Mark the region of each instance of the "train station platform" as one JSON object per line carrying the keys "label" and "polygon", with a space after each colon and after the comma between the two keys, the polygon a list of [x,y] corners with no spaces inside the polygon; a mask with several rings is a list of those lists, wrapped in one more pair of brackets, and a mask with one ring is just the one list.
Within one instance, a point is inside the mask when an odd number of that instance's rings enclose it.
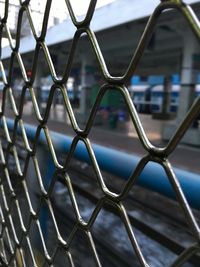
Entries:
{"label": "train station platform", "polygon": [[[131,122],[127,122],[126,130],[120,128],[115,130],[107,128],[100,126],[93,126],[89,136],[91,142],[102,145],[102,146],[114,148],[118,150],[141,156],[145,155],[146,153],[138,139],[137,135]],[[180,144],[177,148],[172,154],[169,158],[170,162],[174,165],[172,166],[189,171],[200,173],[199,156],[199,148],[186,145]],[[140,113],[140,118],[145,130],[147,135],[151,141],[154,145],[162,147],[168,144],[162,140],[162,134],[163,121],[159,120],[153,120],[150,115],[141,115]],[[58,119],[54,118],[50,118],[47,124],[50,130],[64,134],[68,136],[76,136],[70,124],[63,122]],[[24,115],[23,118],[24,122],[34,125],[38,124],[34,115]]]}

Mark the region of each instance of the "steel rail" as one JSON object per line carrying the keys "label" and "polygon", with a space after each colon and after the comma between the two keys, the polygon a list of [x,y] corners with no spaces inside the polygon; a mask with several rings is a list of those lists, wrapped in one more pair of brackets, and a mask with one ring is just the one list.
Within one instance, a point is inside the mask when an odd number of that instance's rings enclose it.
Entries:
{"label": "steel rail", "polygon": [[[93,149],[99,166],[102,170],[122,178],[128,180],[131,175],[133,171],[139,163],[140,159],[137,155],[130,154],[95,144],[92,144]],[[153,162],[149,162],[142,172],[136,183],[146,188],[159,193],[167,197],[174,199],[176,198],[175,194],[172,188],[163,168],[160,164]],[[177,178],[189,204],[196,209],[200,209],[200,175],[196,173],[183,170],[178,168],[174,168]],[[51,138],[53,143],[56,150],[63,153],[69,152],[74,138],[55,132],[51,131]],[[74,153],[74,157],[79,160],[91,164],[91,160],[87,151],[86,147],[83,142],[79,142],[76,148]],[[36,135],[37,127],[28,124],[24,124],[27,136],[30,140],[34,140]],[[39,143],[45,145],[47,144],[46,138],[44,132],[40,132]],[[6,119],[8,129],[12,131],[14,128],[14,121],[10,119]],[[21,129],[19,126],[17,131],[21,134]]]}

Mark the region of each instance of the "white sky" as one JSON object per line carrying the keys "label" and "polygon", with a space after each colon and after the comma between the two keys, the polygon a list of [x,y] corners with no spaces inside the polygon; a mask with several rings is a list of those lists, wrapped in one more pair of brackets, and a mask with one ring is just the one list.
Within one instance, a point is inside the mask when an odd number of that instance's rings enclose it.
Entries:
{"label": "white sky", "polygon": [[[90,0],[71,0],[71,4],[76,15],[78,16],[86,13],[90,2]],[[65,0],[55,0],[53,1],[52,2],[52,9],[50,10],[54,10],[54,13],[56,16],[64,18],[68,12],[66,5]],[[97,0],[96,8],[98,8],[102,6],[110,3],[116,0]],[[39,2],[44,4],[47,1],[42,1],[44,2]],[[36,1],[38,0],[34,0]],[[94,0],[91,0],[92,1]]]}
{"label": "white sky", "polygon": [[[71,3],[71,4],[73,7],[77,15],[83,14],[85,13],[90,2],[90,0],[72,0]],[[98,0],[97,2],[97,6],[96,6],[97,8],[112,2],[115,0]],[[63,0],[57,0],[57,2],[61,2]]]}
{"label": "white sky", "polygon": [[[90,0],[75,0],[71,0],[71,4],[76,14],[77,15],[81,15],[85,13],[90,2]],[[53,0],[52,3],[52,9],[57,12],[56,13],[57,16],[63,15],[63,13],[67,12],[67,8],[66,5],[65,0]],[[31,6],[34,10],[43,11],[46,4],[46,0],[31,0],[30,3]],[[97,0],[97,4],[96,6],[97,8],[112,2],[116,0]],[[10,0],[10,4],[19,5],[19,0]]]}

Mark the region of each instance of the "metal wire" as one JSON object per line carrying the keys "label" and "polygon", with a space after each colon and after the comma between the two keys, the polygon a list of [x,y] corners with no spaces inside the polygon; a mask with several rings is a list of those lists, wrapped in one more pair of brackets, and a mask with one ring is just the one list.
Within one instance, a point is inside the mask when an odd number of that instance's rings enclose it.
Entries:
{"label": "metal wire", "polygon": [[[180,0],[163,0],[155,9],[150,17],[130,63],[124,75],[120,77],[111,76],[108,69],[97,40],[95,34],[90,27],[90,23],[93,17],[97,0],[91,0],[87,13],[82,21],[78,21],[75,15],[70,0],[65,1],[72,21],[76,29],[63,77],[58,79],[45,39],[52,0],[47,1],[41,33],[37,35],[32,18],[29,0],[20,1],[16,38],[16,43],[12,40],[10,31],[7,25],[9,1],[6,0],[4,14],[0,22],[1,41],[5,30],[11,47],[11,57],[8,78],[6,76],[2,59],[0,62],[0,66],[4,83],[2,109],[0,114],[2,131],[4,132],[0,145],[1,172],[0,181],[0,218],[1,222],[0,241],[0,266],[29,266],[26,257],[30,258],[31,265],[39,267],[31,239],[31,230],[32,224],[36,227],[40,237],[43,249],[42,253],[44,258],[43,266],[53,266],[57,251],[61,248],[65,253],[69,266],[75,266],[71,250],[71,245],[78,231],[82,231],[86,235],[97,266],[102,266],[93,238],[92,229],[98,215],[106,203],[117,209],[139,262],[141,266],[145,267],[149,266],[138,243],[123,202],[134,185],[137,178],[149,161],[154,161],[161,165],[165,171],[175,193],[180,206],[196,243],[185,250],[170,267],[181,266],[200,250],[200,231],[199,226],[186,199],[168,158],[176,148],[184,134],[188,129],[193,121],[200,112],[200,97],[195,101],[176,131],[166,146],[161,148],[153,145],[148,138],[131,99],[125,84],[133,75],[144,52],[145,48],[151,37],[155,26],[159,17],[163,11],[170,8],[179,10],[185,18],[196,37],[200,40],[200,27],[198,19],[189,5]],[[94,122],[99,105],[105,93],[113,88],[119,91],[124,98],[125,102],[141,143],[148,155],[142,159],[122,190],[119,194],[111,191],[106,185],[88,137]],[[105,83],[101,88],[84,129],[80,129],[69,100],[65,86],[68,79],[77,45],[83,33],[87,34],[93,50],[96,56],[96,60],[101,70]],[[98,202],[88,222],[83,219],[79,210],[71,180],[68,174],[68,168],[77,144],[80,140],[84,142],[91,159],[103,196]],[[76,135],[72,144],[71,149],[63,166],[58,160],[47,124],[54,95],[56,90],[61,91],[65,108],[69,116],[72,127]],[[69,235],[67,240],[63,239],[56,221],[51,201],[51,195],[59,175],[63,178],[67,186],[76,219],[76,223]],[[35,82],[39,53],[42,49],[54,83],[51,89],[44,116],[41,115],[33,84]],[[27,77],[26,70],[19,50],[20,46],[20,35],[23,13],[27,15],[30,27],[36,42],[31,79]],[[55,166],[54,175],[47,190],[44,186],[37,156],[38,142],[41,130],[45,133],[47,144]],[[33,147],[29,143],[22,118],[23,109],[26,91],[29,91],[38,123],[37,130]],[[45,202],[51,216],[57,237],[54,253],[50,254],[46,246],[39,215]],[[31,199],[27,183],[27,171],[31,161],[33,162],[39,186],[40,196],[40,202],[36,209]],[[20,105],[17,109],[11,84],[13,72],[13,63],[16,58],[25,84],[21,90]],[[22,133],[21,137],[25,146],[26,156],[23,169],[20,163],[17,147],[17,130],[19,126]],[[15,117],[15,122],[13,132],[9,132],[6,122],[5,110],[8,97]],[[19,199],[19,187],[29,207],[29,215],[25,223],[22,209]],[[15,183],[13,182],[11,172],[11,155],[16,168]],[[16,225],[16,215],[20,224]],[[17,211],[13,216],[13,208]],[[22,232],[19,236],[18,229]],[[6,143],[6,147],[1,144]]]}

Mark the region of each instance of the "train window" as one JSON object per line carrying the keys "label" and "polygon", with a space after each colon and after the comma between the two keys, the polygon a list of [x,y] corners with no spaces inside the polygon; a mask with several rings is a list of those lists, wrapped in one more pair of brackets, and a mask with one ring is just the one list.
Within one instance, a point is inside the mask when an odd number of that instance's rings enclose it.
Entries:
{"label": "train window", "polygon": [[141,82],[147,82],[148,81],[148,77],[144,76],[141,76],[140,79]]}

